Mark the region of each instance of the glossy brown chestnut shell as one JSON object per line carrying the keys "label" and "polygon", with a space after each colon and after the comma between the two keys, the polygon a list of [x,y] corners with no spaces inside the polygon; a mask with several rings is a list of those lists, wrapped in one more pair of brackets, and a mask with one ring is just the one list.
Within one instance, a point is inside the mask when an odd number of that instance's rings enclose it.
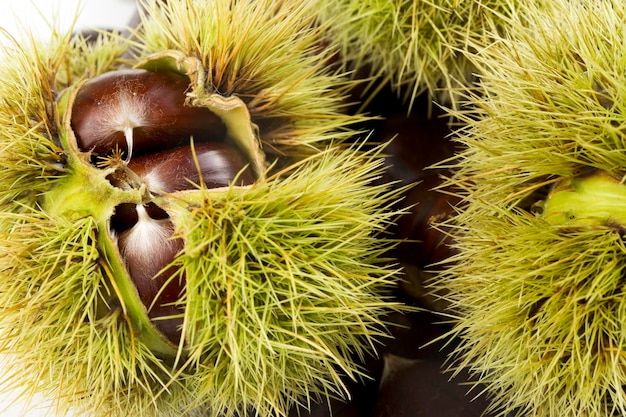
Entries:
{"label": "glossy brown chestnut shell", "polygon": [[206,141],[222,141],[225,137],[226,129],[220,118],[207,108],[187,106],[186,95],[190,81],[186,76],[170,70],[155,71],[140,69],[129,69],[105,73],[86,82],[80,89],[75,99],[71,119],[71,126],[75,135],[79,149],[84,152],[92,152],[97,155],[107,155],[117,147],[124,152],[129,160],[129,138],[132,137],[132,155],[140,155],[160,151],[189,143],[190,136],[197,142]]}
{"label": "glossy brown chestnut shell", "polygon": [[[174,226],[169,218],[153,218],[145,206],[140,204],[132,208],[137,216],[137,220],[133,226],[121,232],[118,237],[118,245],[132,281],[137,289],[141,300],[148,311],[148,315],[155,325],[172,343],[180,343],[180,327],[183,321],[182,316],[184,310],[176,303],[184,293],[185,281],[184,276],[178,275],[175,267],[167,267],[184,247],[184,240],[173,238]],[[159,212],[153,208],[152,212]]]}
{"label": "glossy brown chestnut shell", "polygon": [[156,193],[165,192],[169,193],[192,189],[202,181],[206,187],[210,189],[229,186],[236,178],[236,185],[248,185],[254,181],[254,175],[247,161],[235,146],[222,142],[203,142],[188,146],[182,146],[152,154],[139,156],[131,159],[127,166],[147,184],[150,191]]}

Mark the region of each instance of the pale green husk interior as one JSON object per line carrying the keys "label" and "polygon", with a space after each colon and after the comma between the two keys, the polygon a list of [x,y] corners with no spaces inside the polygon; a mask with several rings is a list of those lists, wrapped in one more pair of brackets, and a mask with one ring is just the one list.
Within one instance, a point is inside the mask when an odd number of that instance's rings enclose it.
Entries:
{"label": "pale green husk interior", "polygon": [[541,217],[552,224],[565,225],[576,227],[611,226],[622,230],[626,225],[626,216],[624,211],[626,206],[626,186],[617,179],[599,171],[592,174],[576,178],[569,178],[556,185],[545,200],[539,203]]}

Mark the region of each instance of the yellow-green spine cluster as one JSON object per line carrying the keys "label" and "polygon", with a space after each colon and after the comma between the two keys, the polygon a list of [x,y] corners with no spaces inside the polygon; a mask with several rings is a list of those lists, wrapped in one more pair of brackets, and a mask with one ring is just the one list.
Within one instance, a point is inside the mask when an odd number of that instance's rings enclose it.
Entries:
{"label": "yellow-green spine cluster", "polygon": [[446,289],[457,324],[454,333],[463,341],[457,356],[459,366],[470,366],[489,387],[494,396],[493,406],[502,416],[510,412],[541,416],[602,416],[625,413],[626,403],[623,398],[625,333],[622,323],[625,318],[623,217],[620,208],[613,204],[623,198],[626,160],[624,151],[626,55],[622,46],[626,40],[623,24],[626,14],[623,1],[576,1],[532,2],[519,6],[514,17],[506,22],[507,34],[494,37],[488,45],[477,43],[471,59],[481,75],[481,86],[469,96],[467,112],[452,112],[468,125],[457,133],[459,142],[467,148],[457,158],[457,172],[450,182],[464,197],[458,214],[451,223],[458,253],[451,261],[450,268],[437,283]]}
{"label": "yellow-green spine cluster", "polygon": [[412,106],[413,101],[425,91],[438,102],[449,104],[451,99],[455,105],[457,89],[472,85],[475,68],[465,55],[475,52],[472,43],[503,30],[502,22],[511,14],[516,1],[485,0],[436,0],[428,1],[406,0],[344,0],[336,1],[318,0],[320,20],[329,25],[329,41],[340,46],[340,62],[353,70],[356,76],[372,75],[388,82],[396,92]]}

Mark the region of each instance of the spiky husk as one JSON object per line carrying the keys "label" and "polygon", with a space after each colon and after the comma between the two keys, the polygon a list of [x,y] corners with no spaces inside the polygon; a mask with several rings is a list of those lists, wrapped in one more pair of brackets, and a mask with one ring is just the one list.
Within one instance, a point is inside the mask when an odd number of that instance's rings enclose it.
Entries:
{"label": "spiky husk", "polygon": [[192,0],[165,2],[145,0],[145,15],[139,32],[136,52],[139,59],[167,49],[182,51],[185,55],[200,59],[207,72],[207,92],[228,96],[234,95],[244,100],[257,127],[266,151],[282,155],[313,152],[324,147],[329,140],[335,141],[353,137],[354,131],[350,128],[367,118],[346,113],[350,105],[349,91],[356,85],[344,73],[330,65],[331,58],[336,52],[336,46],[326,44],[321,36],[327,25],[316,26],[313,2],[253,1],[196,1]]}
{"label": "spiky husk", "polygon": [[[10,222],[10,226],[3,229],[0,251],[3,266],[0,272],[3,284],[0,295],[3,308],[0,320],[0,330],[3,335],[0,351],[8,356],[9,361],[4,370],[9,377],[4,379],[3,388],[10,388],[23,393],[27,399],[36,392],[53,401],[57,415],[65,415],[72,406],[81,405],[81,400],[86,400],[97,415],[104,415],[113,406],[113,415],[122,415],[122,410],[140,414],[151,402],[169,373],[160,359],[135,340],[131,324],[121,305],[109,305],[111,313],[103,316],[98,308],[111,299],[110,288],[97,244],[95,223],[92,218],[87,217],[71,222],[59,217],[48,217],[45,213],[34,211],[17,216],[13,213],[1,212],[3,225]],[[141,390],[142,395],[132,394]]]}
{"label": "spiky husk", "polygon": [[390,244],[381,234],[396,214],[383,207],[397,198],[397,192],[370,184],[382,166],[376,153],[357,155],[350,151],[338,154],[331,149],[313,158],[283,178],[273,178],[244,190],[233,189],[220,197],[210,192],[191,194],[185,204],[173,210],[178,232],[190,249],[175,261],[187,275],[187,292],[182,302],[186,307],[184,330],[189,341],[188,365],[193,371],[191,378],[199,391],[198,401],[213,397],[213,409],[227,414],[233,403],[256,407],[260,415],[270,415],[277,410],[287,410],[295,399],[306,405],[313,399],[346,395],[342,374],[357,380],[363,372],[353,361],[374,350],[377,338],[384,336],[382,317],[388,309],[400,307],[390,299],[395,269],[384,260]]}
{"label": "spiky husk", "polygon": [[[376,341],[385,335],[383,313],[401,307],[385,297],[394,284],[394,269],[383,258],[392,242],[378,236],[396,214],[386,208],[396,194],[385,187],[368,185],[378,173],[382,161],[374,154],[329,151],[304,163],[300,169],[283,179],[274,178],[245,190],[232,189],[222,197],[209,190],[190,192],[184,205],[179,200],[175,223],[187,243],[185,251],[176,261],[187,275],[187,296],[180,301],[186,306],[184,333],[188,343],[177,364],[159,357],[142,343],[122,305],[111,305],[111,288],[106,261],[98,249],[96,225],[89,216],[70,222],[35,211],[27,215],[3,211],[2,267],[2,352],[11,355],[9,384],[29,392],[41,392],[57,400],[59,416],[71,407],[98,415],[195,415],[207,410],[216,415],[283,415],[297,402],[305,404],[326,396],[346,396],[342,378],[361,378],[360,358],[375,351]],[[102,315],[103,302],[110,311]]]}
{"label": "spiky husk", "polygon": [[[0,148],[0,170],[4,173],[0,178],[0,205],[18,210],[21,203],[31,208],[41,193],[53,186],[56,181],[66,174],[63,168],[64,156],[59,141],[54,138],[58,136],[57,112],[54,105],[59,91],[67,85],[68,78],[75,80],[76,75],[69,63],[80,55],[80,74],[98,71],[100,67],[109,65],[116,55],[120,55],[125,49],[120,43],[108,38],[90,47],[83,41],[79,39],[70,40],[70,34],[63,38],[56,34],[55,40],[48,46],[40,46],[36,48],[21,48],[17,45],[4,49],[3,75],[0,80],[0,89],[2,93],[0,100],[0,124],[2,128],[2,140]],[[94,60],[94,55],[98,56],[99,60]]]}
{"label": "spiky husk", "polygon": [[436,286],[448,292],[456,325],[453,334],[461,339],[455,366],[471,368],[489,387],[498,415],[569,416],[595,417],[626,414],[624,395],[626,334],[623,324],[626,309],[624,283],[626,260],[622,226],[609,220],[590,224],[551,224],[533,205],[544,199],[554,183],[596,170],[622,179],[625,171],[624,142],[626,87],[624,80],[626,64],[624,23],[626,7],[622,1],[560,1],[532,2],[518,8],[515,18],[508,22],[509,34],[483,46],[472,59],[482,75],[481,88],[470,97],[468,113],[455,112],[468,126],[459,132],[459,141],[468,149],[459,155],[456,175],[450,182],[465,198],[451,225],[459,254],[451,259],[449,271],[438,278]]}
{"label": "spiky husk", "polygon": [[[39,392],[52,401],[58,416],[73,411],[112,416],[285,415],[291,406],[325,396],[347,396],[343,379],[362,376],[361,359],[385,333],[381,314],[401,307],[386,298],[396,271],[383,256],[395,243],[380,234],[398,213],[389,208],[400,193],[375,184],[382,170],[380,150],[336,149],[329,143],[354,137],[350,126],[363,118],[343,115],[346,81],[339,74],[325,69],[317,47],[319,29],[312,29],[305,6],[287,11],[267,2],[223,1],[210,2],[170,2],[162,9],[149,3],[143,31],[129,44],[113,35],[103,35],[95,44],[57,34],[48,46],[22,45],[9,50],[0,79],[0,169],[0,328],[3,334],[0,353],[10,355],[3,388],[18,388],[27,399]],[[163,356],[147,347],[119,292],[100,239],[108,222],[101,207],[90,207],[97,199],[75,208],[59,205],[47,213],[48,196],[71,186],[78,175],[96,167],[77,167],[87,162],[63,147],[69,136],[56,99],[81,80],[136,62],[127,55],[130,45],[140,61],[164,48],[175,48],[204,62],[215,92],[236,94],[248,104],[266,150],[298,157],[306,147],[312,155],[290,168],[270,169],[255,186],[217,191],[200,189],[162,198],[159,203],[170,210],[178,234],[188,242],[176,263],[182,267],[188,281],[184,330],[187,344],[176,356]]]}
{"label": "spiky husk", "polygon": [[331,29],[328,36],[331,43],[340,45],[340,58],[344,64],[355,70],[358,75],[363,76],[363,69],[374,76],[382,77],[410,104],[422,93],[427,92],[439,101],[448,104],[455,99],[454,90],[471,83],[474,68],[466,58],[464,53],[473,52],[470,43],[493,31],[500,31],[514,1],[498,0],[435,0],[431,1],[417,0],[316,0],[320,5],[320,21],[330,23]]}

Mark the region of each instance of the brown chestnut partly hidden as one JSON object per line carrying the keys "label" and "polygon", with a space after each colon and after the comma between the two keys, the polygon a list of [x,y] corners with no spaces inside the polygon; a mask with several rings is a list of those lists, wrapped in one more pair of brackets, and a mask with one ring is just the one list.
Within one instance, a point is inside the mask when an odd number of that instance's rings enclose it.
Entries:
{"label": "brown chestnut partly hidden", "polygon": [[[168,267],[183,248],[184,242],[180,239],[172,238],[174,227],[167,213],[155,204],[151,202],[146,204],[125,203],[118,206],[111,220],[111,228],[116,234],[119,250],[132,281],[137,289],[139,296],[155,326],[171,341],[177,344],[180,342],[180,328],[184,311],[175,303],[183,294],[185,286],[185,277],[172,267]],[[131,158],[127,165],[146,186],[151,193],[172,193],[196,188],[201,182],[209,189],[229,186],[234,180],[239,185],[248,185],[254,183],[254,177],[244,158],[235,147],[223,142],[206,142],[191,146],[182,146],[152,154]]]}
{"label": "brown chestnut partly hidden", "polygon": [[222,142],[203,142],[188,146],[183,146],[152,154],[132,158],[128,163],[128,167],[141,178],[151,192],[156,193],[169,193],[193,188],[202,181],[208,189],[228,186],[236,179],[236,185],[248,185],[254,183],[254,177],[251,167],[238,149],[232,145]]}
{"label": "brown chestnut partly hidden", "polygon": [[193,137],[195,141],[220,141],[225,138],[226,128],[221,119],[207,108],[186,105],[186,95],[190,82],[188,77],[170,70],[155,71],[140,69],[128,69],[105,73],[86,82],[79,90],[74,100],[71,118],[71,126],[76,138],[78,147],[82,152],[92,152],[97,155],[106,155],[117,148],[124,152],[127,160],[133,155],[151,153],[189,143],[189,138]]}
{"label": "brown chestnut partly hidden", "polygon": [[[184,277],[176,276],[176,269],[168,266],[179,252],[183,249],[184,243],[181,239],[172,239],[174,227],[169,218],[152,218],[146,206],[139,204],[131,208],[138,218],[134,225],[120,233],[117,238],[119,250],[124,260],[132,281],[137,289],[140,299],[148,311],[148,315],[155,325],[172,343],[180,343],[180,328],[184,311],[176,304],[184,291],[185,281]],[[157,211],[153,207],[151,211]]]}

